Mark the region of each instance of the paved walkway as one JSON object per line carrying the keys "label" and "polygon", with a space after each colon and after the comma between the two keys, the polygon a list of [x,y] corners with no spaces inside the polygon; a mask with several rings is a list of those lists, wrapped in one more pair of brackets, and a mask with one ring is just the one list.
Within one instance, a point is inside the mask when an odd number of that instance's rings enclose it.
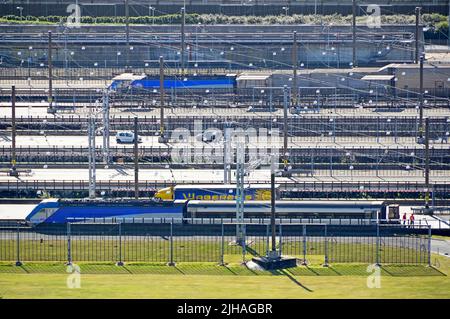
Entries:
{"label": "paved walkway", "polygon": [[450,240],[438,239],[432,239],[431,248],[433,253],[437,253],[441,255],[446,256],[450,258]]}

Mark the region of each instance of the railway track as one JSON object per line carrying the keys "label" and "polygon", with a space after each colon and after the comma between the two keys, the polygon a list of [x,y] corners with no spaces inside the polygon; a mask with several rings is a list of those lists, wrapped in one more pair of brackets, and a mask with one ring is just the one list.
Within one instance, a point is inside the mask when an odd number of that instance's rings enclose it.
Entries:
{"label": "railway track", "polygon": [[[328,116],[289,116],[287,123],[290,136],[318,136],[322,135],[345,136],[370,136],[374,137],[393,136],[401,137],[410,136],[417,136],[418,121],[416,117],[403,116],[387,116],[357,117],[357,122],[353,116],[342,116],[330,115]],[[230,121],[236,127],[253,127],[271,129],[276,126],[282,130],[283,117],[278,115],[272,115],[268,113],[255,114],[249,113],[247,118],[245,113],[240,116],[227,116],[219,114],[210,114],[203,116],[185,116],[168,115],[165,122],[166,129],[168,133],[178,128],[192,128],[196,121],[202,123],[203,129],[214,128],[223,130]],[[70,116],[20,116],[16,118],[16,129],[18,134],[29,135],[41,135],[43,130],[48,135],[79,135],[81,131],[87,131],[87,116],[76,115]],[[430,117],[430,138],[445,136],[450,130],[450,117],[446,116]],[[160,128],[158,116],[138,115],[141,135],[154,135]],[[113,134],[118,131],[129,130],[133,129],[133,116],[111,116],[110,121],[110,130]],[[6,131],[10,130],[12,121],[10,117],[0,117],[0,130]]]}
{"label": "railway track", "polygon": [[[289,181],[279,183],[281,192],[352,192],[363,193],[374,192],[385,193],[392,192],[415,193],[423,191],[425,184],[417,182],[318,182],[303,182]],[[54,190],[69,190],[73,191],[82,190],[87,190],[89,182],[84,180],[0,180],[0,190],[45,190],[49,191]],[[108,191],[127,190],[133,192],[135,186],[134,181],[126,180],[100,180],[96,182],[96,187],[98,191]],[[139,181],[139,189],[143,192],[153,192],[161,188],[172,186],[174,183],[167,181]],[[430,184],[436,193],[445,193],[450,194],[450,182],[446,183],[438,183]],[[200,182],[193,180],[185,181],[176,184],[186,184],[188,185],[197,184]],[[255,181],[251,184],[268,184],[264,181]],[[224,183],[212,182],[211,185],[217,184],[221,185]]]}

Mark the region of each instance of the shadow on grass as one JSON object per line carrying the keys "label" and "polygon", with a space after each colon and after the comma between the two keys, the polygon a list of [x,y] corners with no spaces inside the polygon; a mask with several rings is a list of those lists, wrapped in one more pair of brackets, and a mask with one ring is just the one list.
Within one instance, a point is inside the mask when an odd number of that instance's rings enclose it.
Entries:
{"label": "shadow on grass", "polygon": [[198,264],[192,263],[188,263],[190,264],[179,264],[178,269],[187,275],[233,275],[236,273],[231,272],[228,267],[224,266],[221,266],[215,263]]}
{"label": "shadow on grass", "polygon": [[276,269],[274,270],[269,270],[268,272],[273,275],[277,276],[282,275],[284,274],[282,270]]}
{"label": "shadow on grass", "polygon": [[132,274],[133,274],[124,264],[123,266],[119,266],[117,267],[122,267],[127,273]]}
{"label": "shadow on grass", "polygon": [[66,271],[67,266],[63,264],[39,264],[29,263],[25,264],[25,263],[21,266],[17,268],[21,268],[24,271],[29,274],[36,273],[65,273]]}
{"label": "shadow on grass", "polygon": [[413,265],[382,265],[381,267],[382,271],[391,276],[396,277],[422,276],[446,276],[446,274],[437,269],[433,267],[422,265],[423,266]]}
{"label": "shadow on grass", "polygon": [[255,271],[252,269],[248,267],[247,263],[243,263],[242,266],[244,266],[248,271],[254,275],[257,275],[256,271]]}
{"label": "shadow on grass", "polygon": [[117,266],[116,264],[112,263],[103,264],[91,263],[87,263],[85,264],[77,264],[80,268],[81,273],[88,274],[130,274],[129,270],[124,266]]}
{"label": "shadow on grass", "polygon": [[169,267],[173,267],[173,269],[177,270],[179,273],[185,275],[186,273],[181,270],[178,266],[174,265],[175,266],[167,266]]}
{"label": "shadow on grass", "polygon": [[22,269],[25,273],[29,274],[30,272],[22,265],[18,267],[18,268]]}
{"label": "shadow on grass", "polygon": [[305,269],[309,269],[307,270],[313,273],[318,276],[320,275],[317,271],[312,268],[310,268],[310,267],[306,265],[305,267],[307,268]]}
{"label": "shadow on grass", "polygon": [[228,271],[233,275],[239,275],[229,267],[228,267],[225,265],[220,266],[222,267]]}
{"label": "shadow on grass", "polygon": [[[300,266],[284,270],[258,270],[252,269],[245,264],[234,264],[220,265],[213,263],[180,263],[175,266],[169,266],[163,263],[145,263],[127,264],[123,266],[117,266],[113,263],[77,263],[80,267],[82,273],[89,274],[153,274],[176,275],[213,275],[253,276],[270,275],[277,276],[284,275],[293,277],[294,276],[368,276],[367,264],[337,264],[327,267],[313,266]],[[67,266],[62,263],[56,263],[52,262],[44,263],[25,263],[21,266],[16,266],[12,263],[4,263],[0,264],[0,273],[32,274],[37,273],[46,273],[65,274],[67,271]],[[424,265],[382,265],[381,270],[386,276],[401,277],[428,276],[448,276],[435,267],[431,267]]]}
{"label": "shadow on grass", "polygon": [[329,265],[328,269],[333,272],[338,276],[339,276],[343,275],[334,268],[330,266]]}
{"label": "shadow on grass", "polygon": [[329,269],[340,276],[366,276],[370,273],[367,272],[367,266],[369,265],[355,265],[351,264],[347,265],[339,264],[340,265],[335,265],[328,267]]}
{"label": "shadow on grass", "polygon": [[13,264],[4,264],[0,265],[0,273],[15,273],[13,274],[22,273],[27,273],[27,270],[22,267],[24,266],[17,266]]}
{"label": "shadow on grass", "polygon": [[307,287],[300,282],[293,276],[288,271],[284,270],[280,270],[280,273],[286,276],[287,277],[298,286],[302,288],[308,292],[313,292],[313,290]]}
{"label": "shadow on grass", "polygon": [[131,264],[127,264],[124,266],[127,270],[129,272],[132,274],[150,274],[179,275],[180,271],[175,267],[162,263],[147,264],[145,263],[133,263]]}
{"label": "shadow on grass", "polygon": [[252,256],[257,257],[261,257],[259,253],[257,253],[257,251],[252,248],[248,246],[246,246],[246,251],[252,255]]}

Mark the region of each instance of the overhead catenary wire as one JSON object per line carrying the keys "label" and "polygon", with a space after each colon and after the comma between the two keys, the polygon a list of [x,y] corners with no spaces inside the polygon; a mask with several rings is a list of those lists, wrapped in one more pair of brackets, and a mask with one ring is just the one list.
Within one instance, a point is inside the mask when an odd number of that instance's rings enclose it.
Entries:
{"label": "overhead catenary wire", "polygon": [[[354,78],[343,76],[343,78],[351,79],[354,80]],[[238,47],[241,45],[237,44],[233,44],[237,47]],[[256,69],[264,70],[262,69],[264,68],[260,68],[256,67]],[[325,84],[328,82],[321,82],[321,84]],[[410,101],[414,101],[413,99],[409,99]],[[350,87],[349,87],[347,88],[354,89]],[[361,92],[364,92],[362,89]],[[278,63],[280,62],[274,61]],[[355,91],[357,91],[356,88]],[[194,95],[193,93],[192,96]],[[240,52],[239,54],[241,54]],[[380,85],[381,87],[381,84]]]}

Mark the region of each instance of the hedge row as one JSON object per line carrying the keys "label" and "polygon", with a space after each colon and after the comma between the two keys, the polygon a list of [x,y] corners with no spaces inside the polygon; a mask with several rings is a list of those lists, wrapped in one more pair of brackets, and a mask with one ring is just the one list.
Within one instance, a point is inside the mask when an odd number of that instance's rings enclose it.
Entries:
{"label": "hedge row", "polygon": [[[315,25],[330,24],[351,24],[351,15],[343,16],[338,14],[332,15],[317,15],[265,16],[230,16],[215,14],[193,14],[186,14],[186,23],[191,24],[198,24],[198,23],[210,25],[217,24],[257,24],[261,25],[282,24],[311,24]],[[170,15],[129,17],[129,24],[179,24],[181,21],[181,14],[172,14]],[[422,22],[429,27],[428,34],[437,33],[448,34],[448,26],[447,17],[439,14],[422,14]],[[67,17],[59,16],[25,16],[21,18],[14,15],[2,16],[2,21],[14,23],[17,22],[38,23],[56,23],[60,24],[67,21]],[[88,24],[125,24],[125,16],[111,17],[101,17],[81,16],[81,23]],[[382,24],[411,24],[415,23],[415,15],[382,15],[381,20]],[[364,24],[366,17],[363,16],[357,18],[357,23]]]}
{"label": "hedge row", "polygon": [[[154,16],[156,17],[149,16],[129,17],[129,24],[179,24],[181,21],[181,14],[173,14],[171,15]],[[58,24],[67,22],[68,17],[64,16],[25,16],[21,19],[19,16],[11,15],[7,15],[2,17],[5,21],[18,22],[41,23],[56,23]],[[124,24],[126,20],[125,16],[109,17],[101,17],[81,16],[80,23],[87,24]],[[185,18],[186,22],[190,24],[198,22],[198,14],[187,14]]]}

